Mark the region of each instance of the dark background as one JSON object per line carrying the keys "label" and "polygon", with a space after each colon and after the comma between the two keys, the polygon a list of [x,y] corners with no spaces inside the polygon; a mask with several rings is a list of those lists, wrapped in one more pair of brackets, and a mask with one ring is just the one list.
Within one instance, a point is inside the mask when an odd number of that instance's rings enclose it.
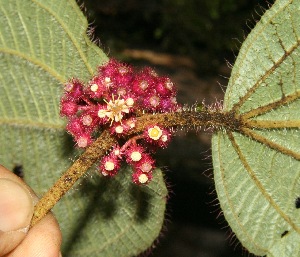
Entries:
{"label": "dark background", "polygon": [[[102,0],[83,0],[83,7],[91,25],[90,32],[93,38],[109,57],[113,57],[140,66],[147,65],[153,67],[162,75],[169,75],[178,88],[178,98],[180,102],[191,105],[204,99],[207,104],[221,101],[230,75],[230,66],[234,61],[242,42],[263,13],[274,1],[255,0]],[[210,144],[211,133],[199,129],[198,133],[186,131],[179,131],[168,148],[157,153],[158,164],[165,172],[170,194],[167,209],[166,222],[161,236],[153,249],[144,253],[154,257],[221,257],[250,256],[248,252],[242,248],[230,230],[223,216],[214,190]]]}

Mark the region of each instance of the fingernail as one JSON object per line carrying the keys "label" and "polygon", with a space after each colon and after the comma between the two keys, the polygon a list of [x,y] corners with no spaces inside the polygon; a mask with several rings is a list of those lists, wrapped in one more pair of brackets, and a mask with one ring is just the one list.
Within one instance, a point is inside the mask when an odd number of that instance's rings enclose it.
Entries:
{"label": "fingernail", "polygon": [[18,183],[8,179],[4,178],[0,178],[0,230],[4,232],[20,230],[27,228],[30,223],[31,218],[33,213],[33,207],[34,207],[32,198],[28,190],[26,190],[23,186]]}

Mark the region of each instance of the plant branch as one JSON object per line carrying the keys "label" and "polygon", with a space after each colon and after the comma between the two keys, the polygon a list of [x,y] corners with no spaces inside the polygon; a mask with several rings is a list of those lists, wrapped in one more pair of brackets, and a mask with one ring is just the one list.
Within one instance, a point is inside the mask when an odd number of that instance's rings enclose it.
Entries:
{"label": "plant branch", "polygon": [[[88,169],[99,159],[104,156],[111,147],[117,143],[117,140],[106,129],[91,146],[90,145],[87,149],[44,195],[35,206],[33,217],[31,223],[31,227],[35,225],[38,221],[46,215],[63,196]],[[150,125],[158,124],[167,127],[184,127],[190,129],[197,129],[200,127],[210,127],[216,129],[224,128],[233,131],[240,131],[243,125],[241,120],[234,115],[234,113],[225,113],[218,111],[210,111],[206,110],[201,112],[191,111],[186,111],[170,113],[152,114],[145,114],[137,118],[136,127],[130,131],[129,136],[141,133],[144,129]]]}

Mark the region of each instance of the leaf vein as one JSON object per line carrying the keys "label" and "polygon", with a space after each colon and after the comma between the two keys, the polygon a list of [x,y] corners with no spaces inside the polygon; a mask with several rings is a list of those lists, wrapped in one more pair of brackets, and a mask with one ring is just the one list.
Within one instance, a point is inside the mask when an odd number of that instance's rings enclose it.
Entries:
{"label": "leaf vein", "polygon": [[88,61],[80,46],[75,39],[73,35],[72,35],[67,27],[59,16],[54,12],[41,3],[36,1],[37,0],[32,0],[35,4],[39,6],[45,10],[57,20],[63,29],[70,39],[73,44],[74,45],[88,70],[91,75],[93,74],[93,70]]}
{"label": "leaf vein", "polygon": [[[34,56],[35,56],[35,53],[33,45],[27,29],[27,27],[20,12],[18,12],[18,17],[21,22],[22,26],[26,36],[30,50],[31,55]],[[19,9],[19,7],[16,8]]]}
{"label": "leaf vein", "polygon": [[[222,183],[224,192],[230,209],[230,213],[233,215],[237,225],[238,225],[240,231],[246,236],[248,241],[252,243],[256,248],[260,249],[267,254],[268,250],[263,248],[259,245],[257,243],[253,238],[253,236],[249,234],[247,229],[245,227],[240,221],[239,217],[238,216],[236,207],[232,204],[231,198],[226,186],[226,181],[224,168],[220,163],[219,170],[220,168]],[[236,143],[234,138],[232,134],[232,132],[228,131],[227,134],[234,148],[236,147],[234,147]],[[222,158],[221,157],[221,148],[220,150],[221,145],[219,141],[218,144],[218,157],[221,163]],[[220,140],[220,136],[219,135],[218,140]],[[222,135],[221,132],[220,135]]]}
{"label": "leaf vein", "polygon": [[300,154],[289,149],[281,145],[269,140],[266,138],[262,136],[247,128],[242,128],[241,131],[243,134],[271,148],[272,149],[276,150],[279,152],[292,157],[297,160],[300,161]]}
{"label": "leaf vein", "polygon": [[242,114],[241,115],[242,119],[246,122],[247,122],[247,119],[260,115],[282,106],[290,103],[300,98],[300,90],[296,90],[294,93],[284,96],[280,99],[271,103],[261,106],[258,107]]}
{"label": "leaf vein", "polygon": [[298,40],[295,45],[284,54],[271,68],[266,71],[264,75],[260,77],[256,83],[252,86],[244,96],[240,98],[239,102],[237,103],[233,106],[233,110],[237,111],[243,104],[256,90],[261,84],[264,81],[285,61],[287,57],[288,57],[298,48],[300,44],[300,40]]}
{"label": "leaf vein", "polygon": [[[267,77],[271,74],[283,63],[286,58],[292,54],[295,49],[299,46],[300,42],[299,38],[295,45],[285,52],[285,54],[276,62],[274,64],[271,68],[266,71],[264,75],[261,76],[258,80],[253,86],[249,88],[248,92],[242,97],[240,98],[238,102],[233,105],[232,110],[237,111],[249,97],[253,94],[263,81],[265,81]],[[260,36],[265,29],[265,26],[261,28],[261,29],[257,34],[255,39],[253,39],[253,42],[256,42],[256,38]],[[275,13],[275,15],[270,18],[266,24],[266,26],[269,25],[270,21],[275,17],[281,13],[281,11],[279,11]],[[286,8],[293,1],[289,1],[282,9]],[[247,56],[248,52],[247,50],[244,54],[244,56]],[[252,48],[248,47],[248,50]],[[235,76],[238,77],[238,75]]]}
{"label": "leaf vein", "polygon": [[281,209],[276,203],[266,190],[265,191],[264,187],[256,176],[254,172],[247,161],[236,141],[232,133],[233,132],[227,132],[227,134],[230,140],[244,167],[261,193],[275,210],[299,235],[300,233],[300,229]]}
{"label": "leaf vein", "polygon": [[63,77],[58,73],[50,67],[47,65],[46,65],[39,60],[35,58],[20,52],[13,49],[5,48],[0,48],[0,52],[4,53],[5,54],[16,56],[29,62],[43,69],[57,80],[62,83],[66,82],[65,81],[65,78]]}
{"label": "leaf vein", "polygon": [[8,126],[18,128],[27,128],[39,130],[48,129],[54,130],[63,131],[65,130],[65,126],[61,124],[53,124],[45,122],[40,122],[29,120],[14,119],[8,118],[10,119],[0,118],[0,126]]}

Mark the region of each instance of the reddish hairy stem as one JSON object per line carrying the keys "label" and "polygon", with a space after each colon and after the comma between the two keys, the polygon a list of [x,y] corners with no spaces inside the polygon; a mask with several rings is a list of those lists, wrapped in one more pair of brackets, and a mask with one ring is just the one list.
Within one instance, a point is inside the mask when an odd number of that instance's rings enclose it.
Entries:
{"label": "reddish hairy stem", "polygon": [[[98,160],[103,157],[110,148],[118,142],[106,129],[93,144],[89,146],[86,150],[44,195],[35,206],[33,217],[31,222],[31,226],[35,225],[38,221],[46,215],[62,197],[89,168]],[[201,112],[187,111],[182,112],[155,114],[146,114],[137,118],[136,127],[130,131],[129,136],[143,132],[144,129],[149,126],[158,124],[164,127],[177,127],[179,126],[194,129],[200,127],[200,126],[211,127],[218,129],[223,128],[233,131],[239,131],[244,126],[243,122],[232,113],[224,113],[217,111],[203,111]]]}

